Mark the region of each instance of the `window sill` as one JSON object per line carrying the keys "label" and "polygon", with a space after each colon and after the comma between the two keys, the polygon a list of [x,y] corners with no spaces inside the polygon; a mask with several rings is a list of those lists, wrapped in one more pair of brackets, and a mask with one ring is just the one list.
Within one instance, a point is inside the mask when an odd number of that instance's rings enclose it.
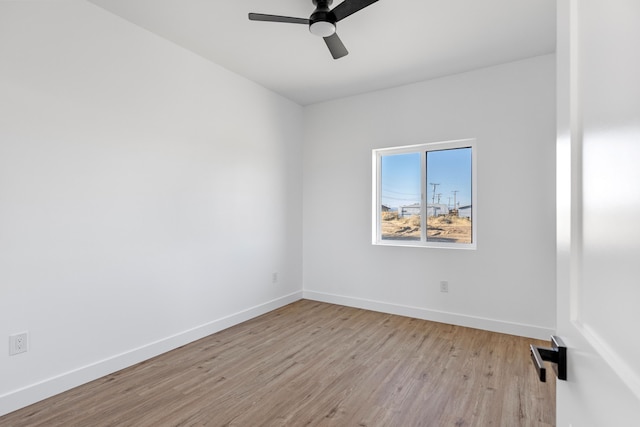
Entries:
{"label": "window sill", "polygon": [[379,240],[372,242],[372,245],[377,246],[411,247],[423,248],[442,249],[469,250],[477,250],[477,244],[473,243],[468,244],[462,243],[431,242],[429,242],[406,240]]}

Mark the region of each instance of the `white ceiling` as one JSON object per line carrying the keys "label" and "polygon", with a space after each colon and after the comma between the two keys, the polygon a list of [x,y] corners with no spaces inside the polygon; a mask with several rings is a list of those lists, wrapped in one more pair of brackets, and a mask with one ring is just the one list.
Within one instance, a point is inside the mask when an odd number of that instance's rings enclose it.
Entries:
{"label": "white ceiling", "polygon": [[[302,105],[420,81],[554,52],[555,48],[555,0],[381,0],[338,23],[338,33],[350,54],[338,60],[332,58],[323,40],[310,34],[306,25],[248,21],[247,13],[254,12],[308,18],[315,8],[311,0],[88,0],[121,17],[286,97]],[[342,1],[335,0],[332,8]]]}

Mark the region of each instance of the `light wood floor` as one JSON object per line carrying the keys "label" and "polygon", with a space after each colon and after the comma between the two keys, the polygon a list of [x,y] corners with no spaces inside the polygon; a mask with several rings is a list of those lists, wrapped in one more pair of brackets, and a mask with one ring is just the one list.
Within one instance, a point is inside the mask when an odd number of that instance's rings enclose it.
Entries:
{"label": "light wood floor", "polygon": [[0,418],[1,426],[248,426],[482,426],[555,426],[555,383],[552,377],[546,384],[538,381],[529,358],[528,345],[535,340],[317,302],[302,300],[150,360],[79,387]]}

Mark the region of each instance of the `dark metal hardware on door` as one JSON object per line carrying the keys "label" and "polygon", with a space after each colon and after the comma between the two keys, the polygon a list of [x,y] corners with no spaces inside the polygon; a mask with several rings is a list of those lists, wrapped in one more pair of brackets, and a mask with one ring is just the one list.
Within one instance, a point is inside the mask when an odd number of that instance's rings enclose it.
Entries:
{"label": "dark metal hardware on door", "polygon": [[560,338],[556,336],[551,336],[551,344],[552,348],[544,348],[530,345],[531,357],[539,378],[541,382],[546,382],[546,369],[544,365],[544,360],[554,364],[553,368],[559,380],[567,380],[567,365],[566,346]]}

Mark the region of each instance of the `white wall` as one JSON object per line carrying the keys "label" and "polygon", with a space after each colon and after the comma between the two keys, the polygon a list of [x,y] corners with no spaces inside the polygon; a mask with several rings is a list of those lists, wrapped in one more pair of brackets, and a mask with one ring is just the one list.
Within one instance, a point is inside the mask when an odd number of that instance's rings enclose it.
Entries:
{"label": "white wall", "polygon": [[[547,339],[555,327],[555,57],[549,55],[444,78],[305,107],[304,188],[303,204],[304,290],[305,297],[492,330]],[[460,139],[477,138],[478,177],[477,224],[478,236],[476,251],[378,246],[371,245],[371,150],[376,148]],[[449,294],[439,293],[440,280],[449,280]]]}
{"label": "white wall", "polygon": [[[172,348],[301,297],[302,265],[301,160],[302,108],[262,88],[83,1],[0,2],[0,344],[0,414]],[[8,335],[28,330],[31,344],[28,353],[8,357]],[[272,272],[279,272],[279,282],[272,284]]]}

